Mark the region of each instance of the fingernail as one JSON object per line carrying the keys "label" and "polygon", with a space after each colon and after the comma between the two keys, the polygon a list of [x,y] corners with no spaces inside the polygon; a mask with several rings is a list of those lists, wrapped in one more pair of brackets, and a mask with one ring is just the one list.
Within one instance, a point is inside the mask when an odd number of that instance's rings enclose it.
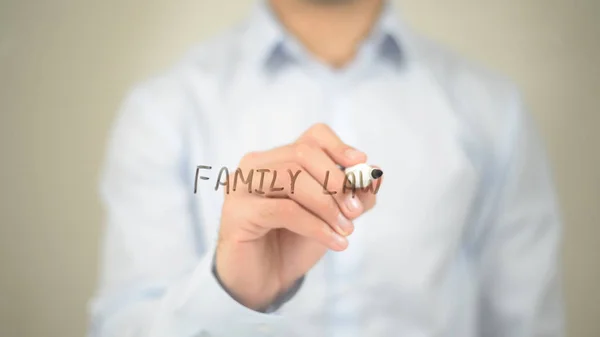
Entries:
{"label": "fingernail", "polygon": [[362,204],[359,199],[359,198],[350,194],[346,199],[346,203],[345,201],[346,206],[350,212],[354,213],[358,213],[362,212],[363,206],[362,208]]}
{"label": "fingernail", "polygon": [[337,248],[341,250],[345,249],[348,245],[348,240],[344,237],[332,231],[332,237],[333,245]]}
{"label": "fingernail", "polygon": [[350,148],[346,150],[344,154],[348,160],[355,160],[365,156],[363,153],[357,150]]}
{"label": "fingernail", "polygon": [[338,216],[338,220],[337,222],[339,231],[340,231],[342,235],[346,236],[350,235],[353,231],[354,230],[354,226],[351,221],[346,218],[341,212]]}

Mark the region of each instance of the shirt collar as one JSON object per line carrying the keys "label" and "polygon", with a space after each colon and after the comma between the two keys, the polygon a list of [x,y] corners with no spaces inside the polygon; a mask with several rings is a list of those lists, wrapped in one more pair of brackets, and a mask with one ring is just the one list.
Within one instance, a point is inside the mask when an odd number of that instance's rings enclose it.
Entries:
{"label": "shirt collar", "polygon": [[[276,70],[289,62],[293,62],[296,57],[302,57],[303,51],[294,37],[290,35],[280,23],[266,0],[260,0],[252,11],[244,37],[244,49],[249,60],[259,68],[269,70]],[[378,21],[367,40],[375,46],[377,56],[389,61],[399,66],[404,59],[404,36],[401,25],[395,14],[395,8],[389,1],[385,1],[383,10]]]}

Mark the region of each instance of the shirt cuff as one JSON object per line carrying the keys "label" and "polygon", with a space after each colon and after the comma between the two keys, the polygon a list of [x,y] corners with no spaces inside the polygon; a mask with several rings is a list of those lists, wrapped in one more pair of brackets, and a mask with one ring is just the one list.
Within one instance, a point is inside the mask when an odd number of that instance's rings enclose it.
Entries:
{"label": "shirt cuff", "polygon": [[274,313],[278,310],[286,303],[293,298],[302,286],[304,282],[305,276],[303,276],[299,279],[298,279],[290,289],[278,297],[265,311],[265,313]]}
{"label": "shirt cuff", "polygon": [[259,312],[246,307],[238,302],[227,293],[213,273],[214,267],[212,256],[205,256],[194,271],[183,287],[178,287],[177,294],[170,294],[167,306],[173,309],[171,317],[156,331],[158,336],[171,336],[175,333],[179,336],[255,336],[263,337],[276,336],[295,336],[285,317],[274,311],[291,298],[298,290],[303,282],[303,278],[298,281],[295,286],[278,299],[266,312]]}
{"label": "shirt cuff", "polygon": [[[303,276],[295,282],[292,287],[285,292],[281,294],[264,310],[257,312],[268,313],[268,314],[277,312],[284,304],[291,300],[301,287],[304,281],[305,276]],[[213,275],[223,290],[229,294],[232,299],[233,297],[227,290],[227,289],[223,284],[216,270],[215,258],[213,256],[212,265],[212,271]]]}

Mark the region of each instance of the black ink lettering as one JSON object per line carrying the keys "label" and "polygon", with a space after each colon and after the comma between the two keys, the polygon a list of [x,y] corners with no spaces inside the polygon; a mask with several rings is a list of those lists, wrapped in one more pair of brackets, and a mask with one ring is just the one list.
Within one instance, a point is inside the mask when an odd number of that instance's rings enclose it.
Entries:
{"label": "black ink lettering", "polygon": [[248,186],[248,192],[252,194],[252,182],[254,170],[252,168],[250,171],[246,179],[244,179],[243,174],[241,168],[237,168],[234,177],[233,187],[233,191],[235,192],[237,187],[238,176],[239,176],[243,184],[247,184]]}
{"label": "black ink lettering", "polygon": [[[348,189],[351,189],[352,191],[352,196],[354,199],[356,192],[356,185],[355,187],[356,178],[354,172],[349,172],[345,177],[343,189],[343,193],[345,194]],[[350,175],[352,178],[352,180],[349,179]]]}
{"label": "black ink lettering", "polygon": [[283,187],[274,187],[277,176],[277,170],[274,170],[273,173],[273,175],[270,187],[270,192],[276,192],[281,191],[285,188]]}
{"label": "black ink lettering", "polygon": [[197,188],[198,178],[200,178],[202,180],[207,180],[210,178],[202,176],[199,177],[199,170],[202,169],[207,169],[209,170],[213,168],[210,166],[198,165],[196,168],[194,186],[194,194],[198,193],[197,192]]}
{"label": "black ink lettering", "polygon": [[[220,185],[225,186],[226,186],[226,194],[229,194],[229,172],[227,168],[228,167],[223,166],[219,172],[216,185],[215,186],[215,191],[217,191]],[[225,172],[224,177],[225,175],[225,181],[223,184],[221,181],[221,177],[222,177],[224,172]]]}
{"label": "black ink lettering", "polygon": [[291,189],[290,193],[294,195],[294,191],[296,180],[301,172],[301,170],[299,170],[294,174],[289,168],[287,171],[290,177],[291,181]]}
{"label": "black ink lettering", "polygon": [[[381,179],[376,179],[371,181],[371,185],[370,183],[367,187],[361,188],[361,191],[372,192],[373,194],[377,194],[381,184]],[[374,187],[375,184],[377,184],[375,188]]]}
{"label": "black ink lettering", "polygon": [[373,194],[377,194],[382,183],[382,179],[376,179],[372,184],[378,183],[377,184],[377,185],[375,189],[374,190]]}
{"label": "black ink lettering", "polygon": [[259,169],[255,171],[261,173],[261,175],[259,189],[255,189],[255,192],[262,195],[266,193],[263,190],[263,186],[265,173],[267,173],[271,171],[268,169]]}
{"label": "black ink lettering", "polygon": [[330,195],[334,195],[338,192],[336,191],[328,191],[327,189],[328,181],[330,173],[329,169],[326,173],[324,182],[323,187],[323,193],[326,194]]}

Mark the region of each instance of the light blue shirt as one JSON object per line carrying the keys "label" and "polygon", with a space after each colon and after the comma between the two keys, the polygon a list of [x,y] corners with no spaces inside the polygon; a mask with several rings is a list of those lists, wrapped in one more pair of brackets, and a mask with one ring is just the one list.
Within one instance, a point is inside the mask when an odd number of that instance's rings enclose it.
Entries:
{"label": "light blue shirt", "polygon": [[[196,48],[173,68],[135,87],[124,102],[111,134],[101,185],[101,194],[106,213],[99,286],[91,306],[90,337],[292,336],[500,336],[504,337],[563,336],[564,328],[560,270],[561,225],[557,203],[543,147],[517,89],[509,81],[463,59],[409,30],[389,6],[351,65],[336,71],[315,60],[280,25],[262,1],[247,21]],[[218,173],[223,165],[234,171],[244,153],[270,149],[293,141],[306,129],[318,122],[329,124],[343,141],[367,153],[370,162],[385,170],[385,181],[378,193],[376,208],[357,219],[348,250],[339,253],[329,252],[307,275],[295,294],[272,312],[260,313],[240,305],[222,289],[212,273],[212,260],[219,227],[223,190],[214,191]],[[210,180],[194,180],[197,165],[213,166],[200,172]]]}

